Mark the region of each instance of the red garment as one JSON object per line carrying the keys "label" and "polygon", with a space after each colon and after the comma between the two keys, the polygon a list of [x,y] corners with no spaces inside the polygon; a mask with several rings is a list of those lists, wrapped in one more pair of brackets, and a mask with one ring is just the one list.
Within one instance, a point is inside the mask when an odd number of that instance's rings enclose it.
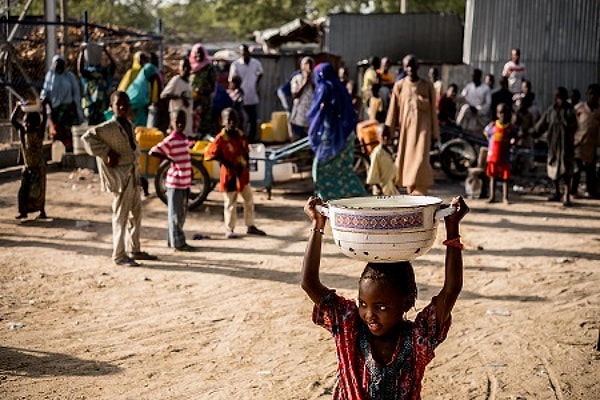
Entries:
{"label": "red garment", "polygon": [[510,178],[511,174],[510,152],[511,140],[517,137],[517,130],[515,126],[509,123],[504,125],[499,121],[490,123],[484,130],[488,138],[488,149],[486,175],[492,178],[507,180]]}
{"label": "red garment", "polygon": [[241,191],[250,182],[250,172],[248,164],[249,158],[249,143],[244,133],[240,130],[229,132],[223,129],[209,145],[204,154],[205,160],[218,160],[221,164],[219,191],[226,192]]}
{"label": "red garment", "polygon": [[356,303],[332,292],[324,297],[320,305],[315,305],[312,318],[314,323],[323,327],[332,333],[335,341],[338,364],[336,387],[333,396],[333,400],[350,400],[391,399],[416,400],[420,399],[421,385],[426,365],[435,357],[434,350],[445,339],[451,323],[450,319],[441,326],[437,323],[435,306],[431,303],[418,314],[414,322],[407,321],[403,334],[399,336],[395,351],[391,362],[384,366],[374,360],[368,340],[370,333],[360,318]]}

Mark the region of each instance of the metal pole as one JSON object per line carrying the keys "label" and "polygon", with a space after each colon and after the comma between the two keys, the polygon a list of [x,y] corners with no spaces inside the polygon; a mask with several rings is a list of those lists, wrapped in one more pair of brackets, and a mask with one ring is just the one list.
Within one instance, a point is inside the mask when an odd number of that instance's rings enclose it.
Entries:
{"label": "metal pole", "polygon": [[400,13],[405,14],[406,12],[406,5],[407,0],[400,0]]}
{"label": "metal pole", "polygon": [[[46,34],[47,38],[46,47],[46,68],[47,70],[51,68],[52,60],[53,56],[57,54],[57,44],[56,25],[51,24],[46,27]],[[45,10],[46,20],[50,22],[57,22],[56,13],[56,0],[45,0]]]}

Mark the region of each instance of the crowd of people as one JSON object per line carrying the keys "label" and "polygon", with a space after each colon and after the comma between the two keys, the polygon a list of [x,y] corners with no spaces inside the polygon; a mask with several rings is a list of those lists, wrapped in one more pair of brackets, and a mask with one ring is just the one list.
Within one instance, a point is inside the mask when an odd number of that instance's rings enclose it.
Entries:
{"label": "crowd of people", "polygon": [[[554,185],[554,191],[548,198],[552,201],[561,201],[566,206],[572,205],[572,196],[598,198],[597,148],[600,126],[599,86],[595,83],[589,85],[583,100],[576,88],[569,93],[565,87],[557,87],[553,104],[543,111],[538,105],[525,65],[521,60],[520,48],[511,50],[511,58],[504,66],[496,88],[493,73],[484,75],[482,69],[474,68],[470,80],[461,91],[456,83],[449,83],[444,90],[437,68],[433,67],[428,70],[428,80],[418,78],[416,58],[406,57],[390,85],[389,70],[378,57],[372,57],[363,77],[358,118],[364,120],[359,123],[357,133],[362,142],[376,142],[376,125],[381,124],[385,129],[398,130],[396,157],[397,175],[387,177],[397,186],[406,188],[407,193],[425,194],[432,181],[428,154],[431,144],[440,139],[439,126],[456,127],[471,135],[488,139],[486,162],[480,166],[490,184],[481,192],[491,202],[496,201],[495,190],[497,181],[503,181],[503,202],[508,203],[508,182],[514,173],[528,177],[534,168],[535,141],[542,139],[548,144],[547,175]],[[395,193],[394,189],[383,192],[378,188],[391,186],[389,182],[378,182],[373,191],[385,194]],[[511,157],[512,150],[522,155],[515,164]],[[585,177],[585,188],[580,187],[582,173]],[[371,160],[373,168],[378,164],[377,160]]]}
{"label": "crowd of people", "polygon": [[[455,126],[472,135],[488,139],[486,163],[482,168],[489,181],[489,190],[482,191],[490,201],[496,201],[496,183],[502,181],[502,201],[509,203],[509,181],[514,173],[525,174],[531,171],[534,141],[543,136],[548,144],[547,173],[554,185],[554,191],[548,199],[569,206],[573,196],[598,197],[597,149],[600,126],[599,84],[590,84],[583,101],[576,88],[569,94],[565,88],[557,88],[554,104],[544,111],[538,107],[519,49],[513,49],[496,87],[493,75],[474,68],[470,81],[462,90],[453,82],[444,87],[438,68],[430,68],[426,77],[420,77],[417,56],[407,55],[396,72],[389,57],[372,57],[362,77],[360,89],[348,77],[347,67],[336,69],[329,63],[316,64],[310,56],[301,58],[299,67],[279,89],[277,93],[289,114],[289,137],[292,142],[307,137],[313,154],[312,176],[315,194],[325,200],[366,194],[365,184],[371,185],[374,194],[399,194],[402,188],[407,194],[426,195],[434,180],[429,154],[431,149],[440,139],[440,126]],[[133,127],[155,127],[166,134],[182,129],[187,140],[194,140],[208,133],[215,134],[223,129],[222,111],[226,109],[249,146],[260,140],[257,127],[257,107],[260,101],[259,85],[264,73],[260,61],[252,56],[248,45],[240,45],[238,59],[232,62],[227,75],[227,88],[221,87],[213,61],[203,44],[197,42],[180,61],[178,74],[167,81],[159,66],[158,56],[140,51],[133,54],[131,66],[117,84],[114,80],[115,62],[108,49],[99,44],[83,44],[77,59],[77,73],[68,71],[63,57],[56,56],[46,76],[41,94],[42,115],[48,115],[50,138],[64,143],[67,151],[73,150],[71,127],[87,121],[91,129],[118,117],[109,96],[112,90],[126,94],[128,99],[128,115]],[[357,138],[362,141],[371,159],[366,182],[361,182],[353,171],[354,145]],[[36,131],[36,119],[26,116],[19,121],[12,121],[19,132]],[[43,187],[42,169],[24,179],[23,187]],[[23,146],[25,157],[34,166],[33,155],[39,153],[33,140],[24,140]],[[522,164],[514,165],[510,160],[511,148],[523,149],[529,155]],[[21,205],[19,217],[26,216],[26,210],[45,212],[44,206],[31,208]],[[178,111],[184,111],[185,123],[175,124]],[[226,233],[234,238],[231,212]],[[235,197],[230,197],[227,208],[235,206]],[[397,144],[396,150],[389,146],[394,138]],[[585,190],[579,186],[585,175]],[[256,228],[251,220],[248,233]],[[237,190],[243,194],[243,184]]]}
{"label": "crowd of people", "polygon": [[81,46],[77,59],[77,72],[68,71],[64,58],[56,55],[45,77],[39,107],[20,102],[11,114],[11,122],[19,134],[25,162],[18,199],[18,219],[26,219],[31,212],[39,211],[39,218],[47,218],[45,203],[46,165],[43,149],[47,120],[50,139],[63,143],[67,152],[73,152],[73,126],[87,123],[88,129],[81,139],[87,152],[97,157],[102,189],[113,194],[112,211],[113,245],[112,260],[116,265],[139,266],[139,260],[157,260],[156,256],[140,250],[140,238],[142,206],[140,195],[142,190],[147,194],[147,181],[140,172],[139,159],[141,152],[134,133],[137,127],[155,127],[164,133],[164,139],[149,151],[149,155],[171,160],[167,181],[169,233],[167,245],[181,251],[192,251],[183,234],[191,176],[189,148],[194,139],[221,131],[207,152],[222,164],[221,187],[225,195],[226,238],[238,237],[234,233],[237,192],[244,198],[247,233],[262,236],[266,233],[254,226],[252,193],[248,185],[249,167],[248,162],[249,144],[257,141],[256,112],[259,100],[258,85],[263,73],[261,62],[252,57],[246,45],[240,45],[240,58],[230,65],[227,88],[217,88],[217,76],[210,56],[202,44],[198,43],[180,60],[178,73],[167,82],[160,68],[158,55],[139,51],[133,54],[131,66],[117,83],[114,79],[116,64],[108,49],[101,44],[87,43]]}
{"label": "crowd of people", "polygon": [[[474,68],[471,81],[459,92],[457,84],[450,83],[445,90],[437,68],[429,69],[427,78],[420,76],[417,56],[410,54],[403,58],[400,70],[394,76],[390,58],[372,57],[363,77],[359,94],[346,69],[325,62],[316,65],[312,57],[301,58],[300,67],[277,92],[290,114],[290,141],[306,138],[313,153],[312,176],[315,189],[304,208],[312,223],[303,264],[301,285],[315,305],[312,321],[333,333],[340,368],[334,398],[374,398],[419,397],[425,366],[432,360],[435,348],[445,339],[451,323],[451,313],[462,287],[462,259],[459,224],[470,209],[460,196],[451,201],[457,212],[445,218],[446,235],[445,282],[440,292],[412,323],[403,316],[415,304],[416,285],[411,263],[368,263],[359,280],[359,303],[345,299],[321,283],[319,276],[321,240],[326,218],[316,210],[328,200],[367,195],[365,185],[353,171],[355,136],[369,140],[371,161],[367,181],[378,193],[389,194],[427,195],[434,180],[429,154],[434,143],[440,140],[440,125],[455,125],[470,134],[488,138],[486,173],[490,181],[489,201],[496,201],[496,183],[502,180],[502,200],[508,204],[512,164],[510,160],[510,146],[532,149],[534,139],[544,135],[548,144],[547,172],[555,187],[549,199],[571,205],[571,196],[597,197],[596,151],[600,132],[600,85],[590,84],[584,102],[558,86],[553,104],[543,112],[539,110],[518,49],[514,49],[495,89],[493,76]],[[192,171],[189,151],[190,141],[207,133],[219,132],[206,150],[205,158],[220,162],[219,190],[223,192],[225,238],[236,238],[237,204],[238,193],[243,199],[246,234],[262,236],[267,234],[255,226],[253,193],[250,187],[249,145],[259,140],[257,126],[258,86],[263,76],[263,67],[244,44],[228,73],[228,87],[219,89],[216,71],[204,46],[198,42],[180,62],[178,74],[166,82],[156,55],[135,52],[131,66],[112,93],[115,64],[107,49],[92,57],[92,47],[82,47],[76,75],[66,70],[64,60],[57,55],[43,85],[41,110],[27,112],[19,105],[10,118],[20,135],[25,162],[22,183],[18,198],[20,220],[39,210],[39,218],[45,218],[45,161],[41,150],[48,116],[51,136],[72,150],[71,127],[86,120],[91,125],[82,138],[88,153],[97,157],[102,189],[112,194],[112,260],[115,265],[137,267],[140,260],[157,260],[157,256],[142,251],[140,241],[142,217],[140,149],[134,134],[136,126],[153,126],[169,134],[149,151],[149,155],[172,161],[167,174],[168,224],[167,246],[179,251],[196,251],[187,243],[184,227]],[[585,173],[587,194],[579,193],[580,174]],[[392,154],[388,144],[397,136],[397,149]]]}
{"label": "crowd of people", "polygon": [[76,71],[68,71],[64,58],[58,55],[54,57],[52,65],[45,77],[41,93],[41,100],[44,106],[49,106],[50,138],[64,143],[67,153],[72,151],[72,126],[86,123],[91,126],[100,124],[112,116],[109,98],[114,89],[127,93],[130,100],[130,112],[135,126],[156,128],[166,133],[170,125],[169,113],[182,106],[191,111],[186,124],[186,135],[191,138],[199,138],[208,134],[214,135],[221,129],[220,114],[223,109],[232,107],[239,113],[244,129],[253,144],[259,139],[257,132],[257,106],[260,100],[258,85],[264,72],[260,61],[251,56],[248,46],[240,45],[240,58],[231,63],[228,73],[228,87],[223,87],[218,84],[217,74],[211,57],[202,43],[196,43],[180,61],[179,74],[167,82],[157,54],[139,51],[132,55],[131,65],[119,81],[115,81],[116,63],[109,50],[103,44],[83,43],[78,53]]}

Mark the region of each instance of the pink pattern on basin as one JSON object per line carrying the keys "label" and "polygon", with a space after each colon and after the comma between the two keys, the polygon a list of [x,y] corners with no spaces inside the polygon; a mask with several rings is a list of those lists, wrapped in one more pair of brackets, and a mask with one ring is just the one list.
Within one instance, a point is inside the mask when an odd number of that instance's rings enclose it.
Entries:
{"label": "pink pattern on basin", "polygon": [[390,230],[411,229],[423,227],[423,212],[415,212],[403,215],[363,215],[336,213],[334,222],[336,228],[358,229],[365,230]]}

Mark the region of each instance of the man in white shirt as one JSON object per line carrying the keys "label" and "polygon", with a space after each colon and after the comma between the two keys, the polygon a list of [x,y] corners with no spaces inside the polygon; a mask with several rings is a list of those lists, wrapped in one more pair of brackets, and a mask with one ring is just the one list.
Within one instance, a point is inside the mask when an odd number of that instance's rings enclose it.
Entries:
{"label": "man in white shirt", "polygon": [[181,109],[185,111],[186,115],[186,125],[184,132],[188,138],[194,136],[192,128],[193,123],[192,118],[192,87],[189,79],[191,72],[191,67],[189,59],[186,57],[180,60],[179,67],[180,73],[172,78],[167,84],[160,95],[161,98],[169,100],[169,114],[173,113]]}
{"label": "man in white shirt", "polygon": [[257,59],[250,57],[250,52],[248,46],[244,44],[240,46],[242,56],[231,64],[229,74],[229,82],[235,76],[240,77],[242,81],[241,86],[244,96],[243,106],[248,118],[248,126],[242,129],[246,134],[250,143],[255,143],[257,140],[257,108],[259,101],[258,85],[263,75],[263,68],[261,63]]}
{"label": "man in white shirt", "polygon": [[310,57],[304,57],[301,62],[300,66],[302,72],[294,76],[291,81],[291,90],[293,99],[293,106],[290,118],[291,131],[290,133],[292,141],[302,138],[307,136],[309,121],[307,114],[312,104],[314,92],[314,82],[312,72],[314,65],[314,60]]}
{"label": "man in white shirt", "polygon": [[472,76],[472,82],[467,84],[461,93],[461,98],[465,103],[461,108],[458,114],[456,122],[466,131],[474,135],[482,135],[483,129],[490,121],[489,110],[491,102],[491,95],[489,86],[482,82],[482,71],[479,69],[474,69]]}
{"label": "man in white shirt", "polygon": [[516,48],[512,49],[511,56],[511,60],[506,63],[503,68],[502,76],[507,77],[509,81],[509,89],[513,94],[521,92],[521,86],[522,82],[526,77],[526,71],[525,64],[520,62],[520,49]]}

